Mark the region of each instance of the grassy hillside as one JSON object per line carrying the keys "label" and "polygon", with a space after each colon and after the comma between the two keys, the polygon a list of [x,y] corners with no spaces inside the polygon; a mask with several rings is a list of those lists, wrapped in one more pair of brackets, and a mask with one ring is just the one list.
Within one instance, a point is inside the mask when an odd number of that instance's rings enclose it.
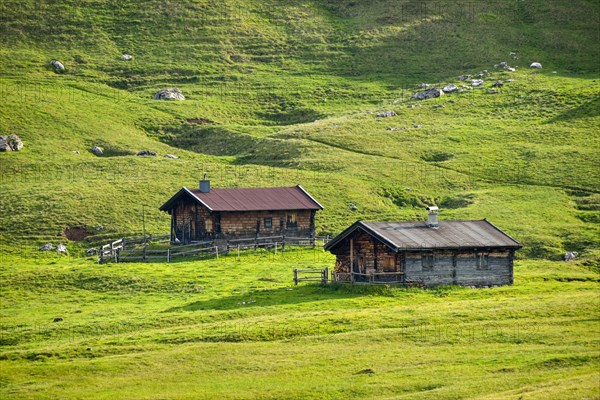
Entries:
{"label": "grassy hillside", "polygon": [[[457,398],[598,398],[598,259],[600,246],[600,166],[599,2],[587,0],[495,2],[418,1],[303,1],[85,0],[69,1],[0,0],[0,135],[17,133],[26,144],[22,152],[0,153],[0,312],[0,393],[5,397],[156,397],[162,392],[177,398],[324,398]],[[157,208],[182,186],[194,186],[205,171],[215,187],[253,187],[301,184],[325,206],[316,221],[319,234],[336,234],[356,220],[424,220],[424,206],[438,203],[442,219],[488,219],[522,242],[514,287],[483,290],[444,288],[429,291],[305,286],[289,290],[290,270],[297,266],[333,266],[333,259],[324,253],[294,252],[281,259],[267,253],[235,259],[100,268],[81,255],[92,243],[142,233],[142,211],[149,233],[167,233],[170,219]],[[464,91],[421,102],[411,98],[423,82],[438,87],[454,83]],[[186,101],[155,101],[152,94],[169,86],[182,89]],[[41,253],[37,248],[45,242],[68,244],[70,257]],[[81,243],[65,239],[63,230],[82,226],[93,235]],[[461,329],[481,332],[472,341],[461,333],[437,334],[436,329],[454,329],[457,320]],[[566,250],[580,252],[580,263],[558,262]],[[474,88],[459,75],[482,75],[485,85]],[[506,82],[496,95],[487,93],[496,79]],[[67,69],[57,72],[48,63],[59,59]],[[88,151],[94,144],[105,148],[100,158]],[[135,156],[146,148],[158,152],[158,157]],[[163,375],[171,375],[165,389],[157,386]],[[517,71],[493,67],[504,60]],[[377,117],[378,112],[393,110],[396,117]],[[542,62],[544,69],[529,69],[531,62]],[[124,52],[134,56],[129,62],[119,59]],[[51,322],[63,316],[65,324]]]}

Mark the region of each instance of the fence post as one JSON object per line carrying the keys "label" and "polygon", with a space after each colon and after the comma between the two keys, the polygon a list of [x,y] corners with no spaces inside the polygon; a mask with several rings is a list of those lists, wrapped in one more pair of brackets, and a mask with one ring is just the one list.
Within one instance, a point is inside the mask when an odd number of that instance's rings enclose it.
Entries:
{"label": "fence post", "polygon": [[122,246],[123,250],[126,250],[126,238],[122,238]]}
{"label": "fence post", "polygon": [[328,267],[325,267],[324,272],[324,276],[323,283],[326,284],[328,283],[329,273]]}
{"label": "fence post", "polygon": [[218,246],[215,246],[216,258],[217,260],[219,257],[219,251]]}
{"label": "fence post", "polygon": [[274,253],[276,256],[277,252],[277,247],[278,243],[276,240],[275,244],[275,248]]}
{"label": "fence post", "polygon": [[144,245],[143,254],[143,260],[145,263],[147,259],[146,256],[147,245]]}
{"label": "fence post", "polygon": [[296,267],[294,270],[294,281],[295,285],[298,285],[298,270]]}
{"label": "fence post", "polygon": [[167,262],[169,263],[171,259],[170,254],[170,248],[167,248]]}
{"label": "fence post", "polygon": [[118,263],[119,259],[119,249],[116,249],[112,252],[114,252],[114,257],[115,263]]}
{"label": "fence post", "polygon": [[284,252],[285,250],[285,233],[282,237],[282,247],[281,251]]}
{"label": "fence post", "polygon": [[237,247],[237,258],[238,262],[241,261],[240,258],[240,245],[238,242]]}

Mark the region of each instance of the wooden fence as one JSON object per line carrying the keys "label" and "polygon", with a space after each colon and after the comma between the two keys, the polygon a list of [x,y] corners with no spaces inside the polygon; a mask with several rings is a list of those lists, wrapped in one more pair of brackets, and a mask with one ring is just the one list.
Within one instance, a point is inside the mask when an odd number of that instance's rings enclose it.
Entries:
{"label": "wooden fence", "polygon": [[363,284],[404,284],[404,272],[374,272],[367,274],[352,272],[351,273],[345,272],[332,272],[332,280],[335,282]]}
{"label": "wooden fence", "polygon": [[294,268],[294,281],[295,285],[302,281],[307,281],[320,282],[323,284],[328,284],[329,272],[328,266],[323,269],[315,268],[302,269]]}
{"label": "wooden fence", "polygon": [[330,238],[310,238],[278,236],[243,238],[225,240],[221,239],[199,242],[183,245],[176,245],[161,249],[152,248],[163,243],[169,243],[170,235],[150,236],[146,238],[123,238],[102,246],[99,251],[99,263],[114,262],[134,262],[163,261],[170,262],[179,257],[185,256],[200,257],[217,257],[221,254],[227,254],[232,250],[237,250],[238,259],[242,250],[265,248],[274,249],[275,253],[279,251],[284,252],[286,245],[316,247],[317,243],[326,243]]}

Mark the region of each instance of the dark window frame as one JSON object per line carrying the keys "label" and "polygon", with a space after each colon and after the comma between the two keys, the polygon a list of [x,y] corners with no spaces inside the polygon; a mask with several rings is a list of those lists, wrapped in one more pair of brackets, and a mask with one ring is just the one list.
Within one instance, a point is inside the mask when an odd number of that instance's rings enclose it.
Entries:
{"label": "dark window frame", "polygon": [[479,270],[488,270],[489,268],[489,253],[483,252],[477,252],[475,256],[476,260],[476,269]]}
{"label": "dark window frame", "polygon": [[423,271],[430,272],[434,270],[435,260],[435,254],[432,252],[423,252],[421,255],[421,270]]}
{"label": "dark window frame", "polygon": [[263,218],[263,225],[265,229],[272,229],[272,217],[267,217]]}

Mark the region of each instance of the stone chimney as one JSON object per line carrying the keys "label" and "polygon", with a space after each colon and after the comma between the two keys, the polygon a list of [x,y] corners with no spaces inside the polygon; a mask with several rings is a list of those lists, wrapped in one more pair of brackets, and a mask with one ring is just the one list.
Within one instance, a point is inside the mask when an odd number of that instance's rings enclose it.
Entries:
{"label": "stone chimney", "polygon": [[437,229],[439,226],[438,218],[438,214],[439,208],[436,206],[429,206],[428,208],[427,206],[428,215],[427,224],[430,228]]}
{"label": "stone chimney", "polygon": [[207,177],[205,172],[203,179],[199,181],[199,189],[201,193],[209,193],[210,191],[210,180],[207,180]]}

